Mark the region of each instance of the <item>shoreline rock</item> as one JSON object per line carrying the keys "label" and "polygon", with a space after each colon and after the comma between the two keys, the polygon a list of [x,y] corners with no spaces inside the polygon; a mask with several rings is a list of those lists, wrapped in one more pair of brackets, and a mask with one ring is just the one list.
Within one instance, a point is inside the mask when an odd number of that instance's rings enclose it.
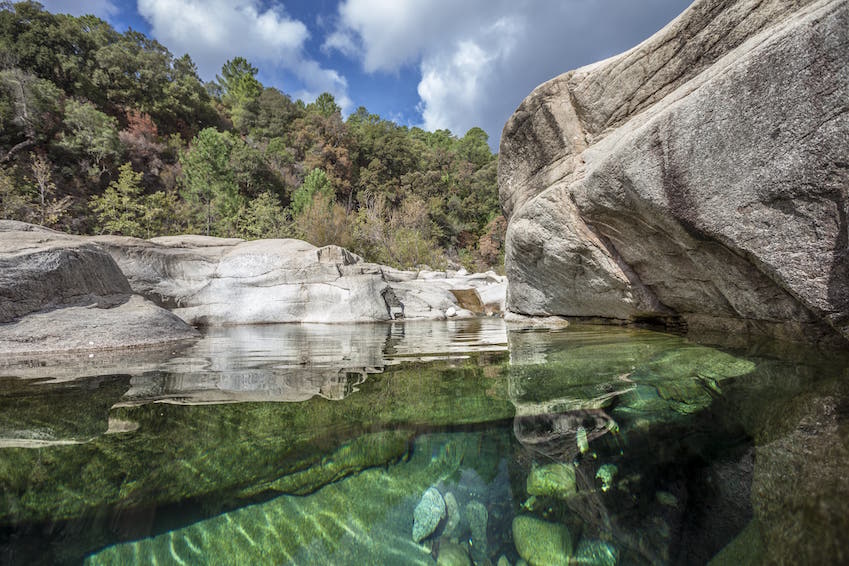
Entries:
{"label": "shoreline rock", "polygon": [[248,241],[197,236],[182,236],[145,240],[116,236],[100,236],[93,239],[107,249],[126,275],[134,291],[171,310],[190,324],[201,325],[289,323],[337,323],[386,321],[402,318],[408,320],[436,320],[448,318],[475,318],[477,314],[461,307],[453,291],[467,291],[485,297],[491,313],[500,313],[505,303],[506,279],[491,272],[480,274],[422,271],[403,271],[372,263],[341,247],[332,245],[318,248],[306,242],[290,239]]}
{"label": "shoreline rock", "polygon": [[506,251],[509,312],[541,316],[594,317],[615,322],[657,322],[704,332],[741,332],[845,347],[849,336],[849,267],[847,174],[849,117],[844,101],[849,97],[849,44],[845,42],[849,5],[843,0],[758,3],[701,0],[648,40],[625,53],[561,75],[534,89],[505,125],[499,155],[499,191],[508,224]]}
{"label": "shoreline rock", "polygon": [[74,236],[19,222],[0,220],[0,352],[19,354],[145,346],[198,336],[190,324],[207,326],[282,323],[339,323],[464,318],[500,314],[505,302],[506,279],[493,273],[471,274],[464,272],[401,271],[369,262],[337,245],[318,248],[302,241],[291,239],[249,241],[189,235],[156,238],[149,240],[117,236]]}
{"label": "shoreline rock", "polygon": [[0,221],[0,352],[9,357],[50,352],[110,350],[120,348],[151,347],[198,337],[197,331],[170,312],[133,293],[128,282],[110,255],[97,246],[83,239],[20,223]]}

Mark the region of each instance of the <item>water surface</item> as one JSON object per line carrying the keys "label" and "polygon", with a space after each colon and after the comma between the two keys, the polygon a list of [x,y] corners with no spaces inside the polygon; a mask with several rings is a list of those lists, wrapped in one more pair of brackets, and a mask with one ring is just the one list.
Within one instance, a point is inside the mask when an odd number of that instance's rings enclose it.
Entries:
{"label": "water surface", "polygon": [[677,336],[645,330],[572,326],[558,331],[508,327],[499,319],[362,325],[287,325],[209,329],[198,342],[174,350],[13,361],[0,369],[0,563],[21,564],[409,564],[518,563],[520,552],[537,562],[555,564],[835,563],[849,560],[842,541],[849,525],[849,365],[845,354],[815,352],[774,343],[731,349],[696,344]]}

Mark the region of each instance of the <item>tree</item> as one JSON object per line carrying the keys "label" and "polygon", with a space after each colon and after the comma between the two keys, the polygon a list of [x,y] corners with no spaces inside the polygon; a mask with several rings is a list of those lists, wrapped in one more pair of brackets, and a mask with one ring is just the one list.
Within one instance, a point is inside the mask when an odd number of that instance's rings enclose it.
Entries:
{"label": "tree", "polygon": [[290,235],[287,215],[278,198],[269,192],[264,192],[249,202],[245,211],[241,216],[241,234],[248,238],[278,238]]}
{"label": "tree", "polygon": [[56,191],[56,186],[52,178],[51,165],[46,156],[42,154],[38,154],[33,159],[31,165],[32,175],[36,185],[38,197],[39,223],[42,225],[52,225],[56,223],[68,207],[70,203],[70,197],[66,196],[59,200],[53,198]]}
{"label": "tree", "polygon": [[92,104],[88,102],[71,99],[66,103],[64,123],[65,130],[59,142],[59,146],[73,153],[86,156],[92,159],[95,167],[90,170],[90,176],[97,177],[107,170],[107,165],[117,160],[123,151],[118,134],[117,121],[113,118],[100,111]]}
{"label": "tree", "polygon": [[188,139],[204,127],[211,126],[218,122],[218,117],[212,105],[212,100],[199,77],[196,66],[190,56],[187,54],[173,60],[171,71],[171,80],[167,85],[165,92],[167,103],[161,106],[157,111],[161,124],[166,132],[182,132]]}
{"label": "tree", "polygon": [[293,193],[292,197],[291,208],[293,217],[298,215],[303,212],[306,208],[312,204],[316,195],[320,195],[323,201],[331,203],[333,199],[333,191],[329,180],[325,172],[320,169],[313,169],[306,177],[302,185]]}
{"label": "tree", "polygon": [[29,196],[25,191],[21,189],[20,185],[9,171],[0,169],[0,219],[9,220],[30,221],[34,220],[34,211],[31,205]]}
{"label": "tree", "polygon": [[115,112],[122,108],[133,107],[155,116],[166,98],[165,93],[170,77],[171,54],[163,45],[141,33],[130,29],[116,39],[99,48],[94,54],[96,65],[92,79],[93,83],[105,94],[106,101]]}
{"label": "tree", "polygon": [[488,136],[485,131],[478,127],[473,127],[457,142],[457,153],[459,157],[471,163],[479,168],[491,161],[493,156],[488,144]]}
{"label": "tree", "polygon": [[257,99],[257,108],[255,120],[250,124],[251,134],[259,138],[272,138],[284,136],[294,120],[302,116],[303,112],[289,97],[275,88],[265,88]]}
{"label": "tree", "polygon": [[202,220],[206,234],[230,235],[235,233],[238,216],[242,203],[234,173],[230,165],[230,156],[233,143],[230,134],[219,132],[212,128],[205,128],[194,138],[190,147],[181,157],[183,173],[181,194],[193,207]]}
{"label": "tree", "polygon": [[93,197],[90,201],[90,208],[97,216],[97,228],[98,233],[120,234],[128,236],[149,238],[169,232],[168,227],[176,222],[175,213],[177,206],[175,195],[160,191],[147,195],[142,194],[141,182],[143,174],[133,170],[131,162],[127,162],[119,168],[119,178],[113,181],[102,195]]}
{"label": "tree", "polygon": [[231,112],[231,118],[236,129],[246,133],[256,120],[257,106],[257,101],[263,90],[263,85],[254,77],[259,70],[242,57],[237,57],[223,64],[221,75],[217,75],[216,79],[221,87],[221,101]]}
{"label": "tree", "polygon": [[141,237],[143,233],[142,225],[140,219],[144,214],[145,208],[141,198],[141,185],[142,173],[133,171],[131,163],[127,162],[120,167],[118,180],[112,182],[102,195],[93,197],[90,202],[90,208],[98,216],[97,229],[99,233],[118,234],[137,237]]}
{"label": "tree", "polygon": [[61,91],[51,82],[37,77],[19,68],[12,68],[0,71],[0,91],[3,91],[5,102],[5,115],[4,122],[8,122],[13,128],[3,128],[3,137],[9,137],[13,145],[0,160],[0,162],[9,161],[17,152],[45,141],[54,130],[59,121],[59,103],[62,97]]}
{"label": "tree", "polygon": [[242,57],[237,57],[227,61],[222,67],[221,75],[216,75],[216,79],[222,90],[222,100],[226,105],[231,106],[247,99],[255,99],[262,93],[262,85],[254,78],[259,70]]}
{"label": "tree", "polygon": [[325,117],[329,117],[337,113],[341,113],[341,108],[336,104],[335,99],[330,93],[324,92],[317,97],[315,101],[307,106],[307,112],[315,112]]}
{"label": "tree", "polygon": [[182,219],[180,214],[176,194],[168,192],[158,191],[144,197],[142,214],[139,220],[142,226],[146,238],[174,233],[179,231],[179,226]]}

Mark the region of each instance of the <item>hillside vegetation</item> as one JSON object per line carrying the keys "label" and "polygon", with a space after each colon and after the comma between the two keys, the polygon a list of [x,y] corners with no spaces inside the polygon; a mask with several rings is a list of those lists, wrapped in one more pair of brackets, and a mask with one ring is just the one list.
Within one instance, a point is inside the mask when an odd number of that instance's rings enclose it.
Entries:
{"label": "hillside vegetation", "polygon": [[325,93],[309,104],[257,81],[257,69],[242,57],[227,61],[213,82],[203,84],[189,55],[175,57],[157,41],[131,29],[121,34],[99,18],[50,14],[36,2],[0,3],[0,218],[28,221],[75,233],[120,234],[145,238],[187,232],[242,238],[299,237],[317,245],[340,244],[371,260],[400,267],[462,265],[475,270],[501,265],[505,222],[499,209],[496,182],[496,156],[490,152],[486,133],[478,127],[459,137],[444,129],[433,132],[398,125],[360,108],[345,119],[332,95]]}

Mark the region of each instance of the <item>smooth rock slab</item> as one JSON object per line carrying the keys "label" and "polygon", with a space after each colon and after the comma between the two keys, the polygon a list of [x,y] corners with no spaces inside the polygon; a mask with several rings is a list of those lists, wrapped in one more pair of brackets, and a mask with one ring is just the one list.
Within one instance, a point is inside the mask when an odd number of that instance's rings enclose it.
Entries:
{"label": "smooth rock slab", "polygon": [[173,314],[133,293],[126,278],[110,255],[89,240],[18,222],[0,221],[0,354],[17,355],[78,350],[97,351],[131,347],[150,346],[197,337],[197,332]]}
{"label": "smooth rock slab", "polygon": [[173,314],[136,295],[119,296],[117,301],[106,306],[102,303],[98,304],[61,308],[29,315],[16,322],[0,325],[0,352],[13,355],[69,351],[96,351],[157,346],[164,343],[197,338],[200,334]]}
{"label": "smooth rock slab", "polygon": [[503,304],[506,287],[504,278],[491,273],[448,277],[446,272],[402,271],[366,262],[357,255],[337,246],[318,248],[300,240],[276,239],[250,241],[192,236],[157,238],[148,241],[114,236],[96,238],[112,255],[126,275],[135,291],[168,308],[192,324],[212,325],[304,322],[321,323],[384,321],[401,316],[406,319],[445,319],[447,309],[454,308],[458,317],[471,318],[476,314],[460,308],[452,290],[471,290],[487,288],[487,300],[496,305]]}

